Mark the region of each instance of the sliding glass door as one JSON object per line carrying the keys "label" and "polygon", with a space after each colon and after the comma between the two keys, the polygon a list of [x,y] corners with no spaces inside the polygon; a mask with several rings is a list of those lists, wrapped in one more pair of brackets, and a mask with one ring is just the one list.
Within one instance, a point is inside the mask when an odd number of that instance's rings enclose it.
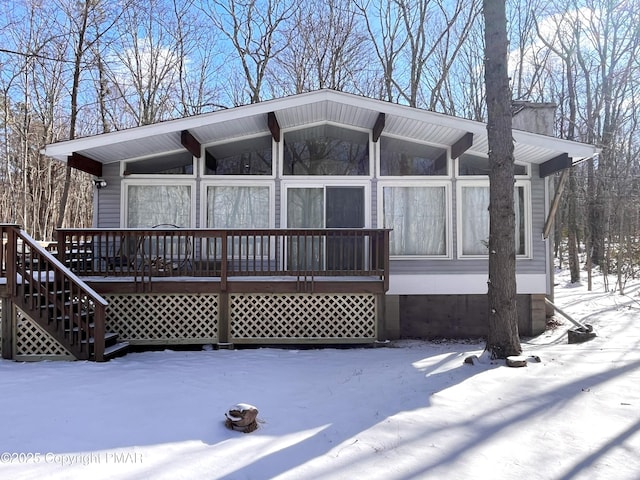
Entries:
{"label": "sliding glass door", "polygon": [[296,270],[316,270],[325,268],[330,270],[359,269],[364,266],[364,246],[363,239],[349,235],[349,230],[365,228],[365,186],[326,185],[324,186],[304,187],[292,186],[287,189],[286,213],[287,227],[299,229],[345,229],[345,232],[337,232],[323,240],[318,237],[301,237],[289,245],[288,255],[289,267]]}

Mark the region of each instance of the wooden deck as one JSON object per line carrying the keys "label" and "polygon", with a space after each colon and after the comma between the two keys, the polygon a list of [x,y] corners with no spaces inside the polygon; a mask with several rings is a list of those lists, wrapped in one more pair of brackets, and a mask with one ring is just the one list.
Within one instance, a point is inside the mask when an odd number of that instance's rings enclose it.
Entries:
{"label": "wooden deck", "polygon": [[3,301],[2,340],[2,357],[24,360],[73,356],[79,358],[102,361],[122,352],[122,346],[135,345],[210,344],[337,344],[370,343],[379,340],[385,292],[388,288],[389,253],[389,230],[341,230],[216,230],[165,228],[143,229],[59,229],[57,242],[45,247],[15,225],[0,225],[5,246],[0,251],[0,293]]}

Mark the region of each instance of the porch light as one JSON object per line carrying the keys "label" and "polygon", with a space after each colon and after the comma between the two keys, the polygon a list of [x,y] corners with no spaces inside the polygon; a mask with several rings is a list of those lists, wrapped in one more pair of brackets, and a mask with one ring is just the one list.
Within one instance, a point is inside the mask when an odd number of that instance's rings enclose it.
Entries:
{"label": "porch light", "polygon": [[93,182],[94,186],[98,189],[104,188],[107,186],[107,182],[105,180],[101,179],[94,179]]}

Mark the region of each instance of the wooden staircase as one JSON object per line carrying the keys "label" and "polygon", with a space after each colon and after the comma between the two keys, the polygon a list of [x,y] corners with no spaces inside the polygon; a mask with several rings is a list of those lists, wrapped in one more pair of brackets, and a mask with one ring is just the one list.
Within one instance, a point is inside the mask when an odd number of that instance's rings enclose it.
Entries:
{"label": "wooden staircase", "polygon": [[[4,236],[7,240],[5,258],[6,285],[13,303],[79,360],[104,361],[126,354],[129,346],[127,342],[119,342],[117,333],[105,331],[105,313],[107,301],[94,291],[72,272],[22,230],[4,228]],[[3,356],[7,359],[7,353],[3,350]]]}

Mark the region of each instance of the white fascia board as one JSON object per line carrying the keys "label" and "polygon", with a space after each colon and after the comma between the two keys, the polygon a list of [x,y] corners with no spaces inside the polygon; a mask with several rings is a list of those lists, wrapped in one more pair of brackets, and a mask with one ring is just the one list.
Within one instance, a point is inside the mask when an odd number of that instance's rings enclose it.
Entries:
{"label": "white fascia board", "polygon": [[513,137],[516,142],[553,151],[566,152],[569,156],[580,159],[592,157],[600,152],[600,149],[595,146],[564,139],[518,130],[513,130]]}
{"label": "white fascia board", "polygon": [[[486,135],[486,123],[450,116],[444,114],[342,92],[325,89],[217,111],[185,118],[164,121],[155,124],[129,128],[124,130],[91,136],[47,145],[43,151],[45,155],[64,161],[74,152],[78,152],[115,143],[138,140],[153,136],[174,133],[195,128],[207,124],[232,121],[239,118],[265,114],[272,111],[276,112],[301,105],[329,101],[418,121],[434,124],[461,132],[470,132],[481,137]],[[595,155],[598,151],[596,147],[553,137],[515,130],[513,134],[516,141],[554,151],[568,152],[572,157],[585,158]]]}
{"label": "white fascia board", "polygon": [[[488,275],[482,274],[446,274],[424,275],[396,275],[392,274],[389,278],[389,295],[429,295],[486,294]],[[517,294],[547,294],[547,278],[545,274],[516,274]]]}

